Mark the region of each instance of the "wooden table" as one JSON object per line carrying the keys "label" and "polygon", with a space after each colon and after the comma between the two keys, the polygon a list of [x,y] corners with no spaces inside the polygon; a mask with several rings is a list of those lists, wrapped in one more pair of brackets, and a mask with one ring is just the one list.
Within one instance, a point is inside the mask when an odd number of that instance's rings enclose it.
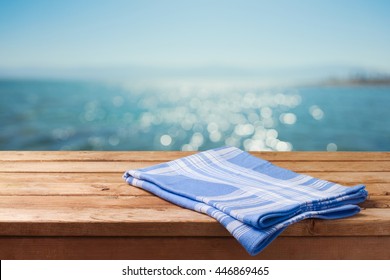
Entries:
{"label": "wooden table", "polygon": [[0,152],[0,259],[7,259],[390,259],[390,153],[324,152],[257,152],[252,154],[268,160],[279,166],[320,178],[351,186],[360,183],[366,184],[370,199],[361,204],[362,212],[351,218],[336,220],[325,220],[309,219],[291,226],[259,255],[251,257],[220,224],[208,216],[173,205],[144,191],[127,185],[122,178],[123,172],[128,169],[144,167],[191,154],[187,152],[8,152]]}

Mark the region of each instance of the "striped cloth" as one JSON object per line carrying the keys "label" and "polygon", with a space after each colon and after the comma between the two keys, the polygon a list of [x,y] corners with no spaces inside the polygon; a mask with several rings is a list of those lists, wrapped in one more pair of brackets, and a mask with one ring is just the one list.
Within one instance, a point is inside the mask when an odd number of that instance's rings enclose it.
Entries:
{"label": "striped cloth", "polygon": [[338,184],[296,173],[286,169],[278,167],[265,160],[253,156],[237,148],[231,147],[222,147],[142,169],[126,171],[123,177],[129,184],[141,188],[177,205],[209,215],[219,221],[242,245],[252,255],[259,253],[289,225],[307,218],[335,219],[351,216],[359,212],[360,208],[356,204],[364,201],[368,195],[364,185],[357,185],[353,187],[346,187]]}

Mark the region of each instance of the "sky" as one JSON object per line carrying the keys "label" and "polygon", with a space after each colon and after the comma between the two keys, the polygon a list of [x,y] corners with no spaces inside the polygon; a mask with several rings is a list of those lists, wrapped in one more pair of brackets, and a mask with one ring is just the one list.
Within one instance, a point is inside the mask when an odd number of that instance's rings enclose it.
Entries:
{"label": "sky", "polygon": [[109,1],[73,0],[59,1],[41,0],[0,0],[0,75],[37,74],[44,76],[56,71],[61,75],[77,69],[92,71],[103,71],[109,69],[140,69],[146,73],[150,69],[169,69],[176,73],[196,71],[228,71],[235,73],[269,72],[290,69],[336,69],[342,67],[355,67],[374,71],[390,73],[390,0],[331,0],[327,1],[305,0],[298,1],[278,0],[271,1],[251,0],[162,0],[158,1],[148,0],[113,0]]}

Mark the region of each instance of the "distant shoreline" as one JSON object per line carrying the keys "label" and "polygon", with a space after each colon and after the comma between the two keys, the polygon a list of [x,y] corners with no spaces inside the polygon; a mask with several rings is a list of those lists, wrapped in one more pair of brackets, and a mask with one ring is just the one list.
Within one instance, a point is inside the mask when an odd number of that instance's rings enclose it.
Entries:
{"label": "distant shoreline", "polygon": [[[274,82],[267,85],[256,85],[256,83],[246,83],[245,81],[241,83],[233,83],[229,85],[231,81],[221,80],[213,84],[213,80],[211,78],[211,83],[205,83],[208,85],[220,87],[224,85],[228,87],[237,88],[250,88],[248,89],[258,88],[269,89],[282,87],[282,88],[331,87],[347,87],[382,86],[386,87],[390,86],[390,76],[384,76],[382,77],[367,77],[335,78],[315,79],[307,81],[295,82],[288,82],[282,83]],[[55,83],[65,83],[69,82],[76,83],[101,83],[116,84],[116,81],[100,79],[86,78],[88,79],[78,78],[63,78],[49,77],[45,78],[37,77],[9,77],[0,75],[0,83],[9,82],[15,82],[24,83],[29,82],[38,83],[42,82]],[[179,78],[176,82],[167,80],[156,84],[150,81],[146,84],[141,81],[126,81],[125,84],[129,85],[133,84],[137,87],[142,87],[143,83],[147,87],[176,87],[182,86],[185,79],[181,80]],[[193,85],[199,87],[206,86],[201,82],[193,81],[188,83],[184,83],[184,85]],[[118,80],[118,84],[122,84],[121,80]],[[227,85],[223,83],[227,81]]]}
{"label": "distant shoreline", "polygon": [[365,85],[369,86],[374,85],[379,85],[377,86],[383,85],[387,86],[390,85],[390,77],[373,78],[357,77],[359,78],[342,79],[332,78],[325,81],[319,83],[319,85],[328,86],[365,86]]}

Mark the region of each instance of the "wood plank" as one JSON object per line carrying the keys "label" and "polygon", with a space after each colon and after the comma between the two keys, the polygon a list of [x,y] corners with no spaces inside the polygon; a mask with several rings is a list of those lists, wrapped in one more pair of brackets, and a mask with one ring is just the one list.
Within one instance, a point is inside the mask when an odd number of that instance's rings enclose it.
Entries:
{"label": "wood plank", "polygon": [[198,260],[213,259],[218,260],[253,259],[275,260],[282,259],[310,260],[331,259],[340,260],[344,259],[355,260],[390,260],[390,237],[286,237],[280,236],[259,254],[251,257],[233,237],[161,237],[157,238],[143,237],[98,237],[94,238],[74,237],[0,237],[0,258],[4,260],[21,259],[108,259],[131,259],[146,260],[165,259],[170,260],[175,259]]}
{"label": "wood plank", "polygon": [[90,195],[97,196],[150,196],[153,195],[139,188],[127,185],[122,179],[120,183],[100,183],[88,182],[82,183],[66,182],[62,183],[54,182],[33,182],[29,181],[25,182],[20,182],[0,183],[0,196],[31,196],[29,195],[38,196],[86,196]]}
{"label": "wood plank", "polygon": [[[29,173],[8,173],[0,172],[0,183],[33,182],[41,182],[64,183],[68,182],[79,183],[103,184],[110,183],[122,183],[124,182],[122,178],[123,172],[76,173],[47,173],[43,172]],[[351,186],[361,183],[363,183],[368,185],[377,183],[387,185],[390,183],[390,172],[314,172],[305,172],[305,174],[318,178],[335,182],[337,182],[344,185]]]}
{"label": "wood plank", "polygon": [[[76,161],[140,161],[147,162],[145,161],[155,162],[173,160],[181,157],[190,155],[196,152],[170,151],[88,151],[0,151],[0,161]],[[295,152],[250,152],[254,155],[268,160],[287,161],[338,161],[342,160],[355,161],[390,161],[390,152]]]}
{"label": "wood plank", "polygon": [[[107,172],[117,172],[122,173],[126,170],[131,169],[136,169],[151,166],[151,162],[112,162],[108,161],[74,162],[61,161],[45,162],[46,161],[40,162],[37,161],[27,162],[22,161],[18,162],[6,161],[0,163],[0,172],[12,172],[16,173],[21,172],[52,172],[63,173],[72,172],[76,173]],[[370,161],[365,161],[351,162],[347,161],[327,162],[306,161],[298,162],[282,161],[284,162],[273,162],[278,166],[298,172],[310,172],[314,171],[329,172],[390,172],[390,161],[385,161],[375,164]],[[152,164],[158,164],[162,162],[156,162]]]}
{"label": "wood plank", "polygon": [[[167,202],[157,197],[132,197],[70,196],[48,196],[43,199],[39,196],[10,197],[2,196],[0,203],[0,235],[19,235],[27,233],[37,235],[51,235],[55,234],[64,235],[68,228],[71,235],[83,235],[88,234],[97,235],[106,234],[118,236],[135,234],[140,235],[146,235],[150,234],[159,235],[164,231],[174,235],[194,235],[210,234],[210,223],[215,227],[216,221],[206,215],[182,208]],[[358,215],[347,219],[339,220],[330,220],[325,223],[319,220],[314,222],[304,221],[288,228],[287,234],[300,236],[321,234],[326,235],[390,235],[390,211],[386,208],[365,208]],[[198,227],[196,231],[187,227],[187,223],[195,223]],[[215,234],[221,234],[219,226]]]}
{"label": "wood plank", "polygon": [[162,199],[156,196],[45,196],[43,199],[42,196],[2,196],[0,202],[0,207],[5,208],[26,210],[31,209],[40,209],[50,211],[60,210],[69,208],[74,210],[83,209],[92,209],[96,208],[101,209],[117,209],[140,208],[153,208],[155,209],[171,207],[177,208],[173,204]]}
{"label": "wood plank", "polygon": [[[172,207],[173,208],[177,208],[175,205],[156,196],[151,195],[149,196],[45,196],[44,198],[41,196],[1,196],[0,204],[0,208],[5,209],[9,208],[15,210],[15,212],[19,209],[22,211],[32,209],[51,211],[60,211],[68,208],[73,210],[84,209],[93,209],[97,208],[107,210],[116,209],[143,208],[153,208],[155,209]],[[369,196],[369,199],[365,202],[361,203],[360,206],[364,208],[390,208],[390,196]],[[164,217],[158,217],[159,219],[164,220]],[[0,213],[0,217],[4,214]]]}
{"label": "wood plank", "polygon": [[[111,183],[124,183],[122,176],[124,172],[119,173],[117,172],[109,173],[105,172],[95,173],[49,173],[45,172],[27,173],[16,173],[10,172],[8,173],[0,172],[0,184],[2,183],[32,182],[39,183],[45,182],[50,183],[65,183],[69,182],[76,183],[104,184]],[[389,183],[390,181],[390,175],[389,177]]]}
{"label": "wood plank", "polygon": [[359,204],[360,207],[367,208],[390,208],[390,195],[383,196],[379,196],[373,195],[370,194],[367,200],[362,203]]}
{"label": "wood plank", "polygon": [[[134,196],[139,197],[143,196],[146,197],[154,197],[154,195],[136,187],[129,186],[125,183],[119,184],[101,184],[89,185],[82,183],[71,183],[67,184],[49,183],[25,185],[18,183],[15,185],[11,184],[5,185],[0,184],[0,196],[5,197],[9,196],[22,198],[31,196],[35,197],[48,196],[60,196],[58,197],[73,196],[84,197],[89,196],[116,197],[125,196],[130,197]],[[389,208],[389,185],[370,185],[366,188],[369,192],[369,199],[361,205],[361,207],[372,208]]]}
{"label": "wood plank", "polygon": [[[56,217],[56,213],[46,213],[41,210],[33,212],[25,211],[22,221],[18,215],[12,220],[5,221],[1,218],[0,236],[7,236],[218,236],[222,237],[231,235],[217,222],[204,214],[202,218],[196,213],[192,213],[184,209],[178,211],[169,209],[129,209],[125,211],[113,210],[108,211],[88,210],[61,212]],[[389,213],[381,209],[365,209],[357,216],[345,219],[333,220],[307,219],[290,226],[280,235],[301,237],[308,236],[390,236]],[[164,221],[157,219],[162,213],[166,216]],[[26,217],[35,217],[34,220],[27,221]],[[62,217],[63,221],[58,221],[58,216]],[[146,217],[141,215],[156,215]]]}
{"label": "wood plank", "polygon": [[367,185],[377,183],[382,183],[389,186],[390,180],[390,172],[320,172],[316,172],[305,172],[305,174],[318,178],[334,182],[337,182],[341,184],[346,185],[352,186],[357,184],[362,183]]}
{"label": "wood plank", "polygon": [[[47,182],[50,180],[41,181],[43,180],[31,180],[29,177],[29,181],[23,182],[24,181],[14,182],[0,182],[0,196],[30,196],[28,195],[41,196],[57,195],[66,196],[77,196],[75,195],[84,196],[90,195],[97,196],[150,196],[151,194],[141,189],[129,185],[120,179],[118,183],[97,183],[92,180],[89,182],[74,182],[71,180],[62,183],[56,182]],[[371,183],[365,186],[371,196],[390,196],[390,183]],[[352,185],[358,184],[360,182],[354,182]]]}

